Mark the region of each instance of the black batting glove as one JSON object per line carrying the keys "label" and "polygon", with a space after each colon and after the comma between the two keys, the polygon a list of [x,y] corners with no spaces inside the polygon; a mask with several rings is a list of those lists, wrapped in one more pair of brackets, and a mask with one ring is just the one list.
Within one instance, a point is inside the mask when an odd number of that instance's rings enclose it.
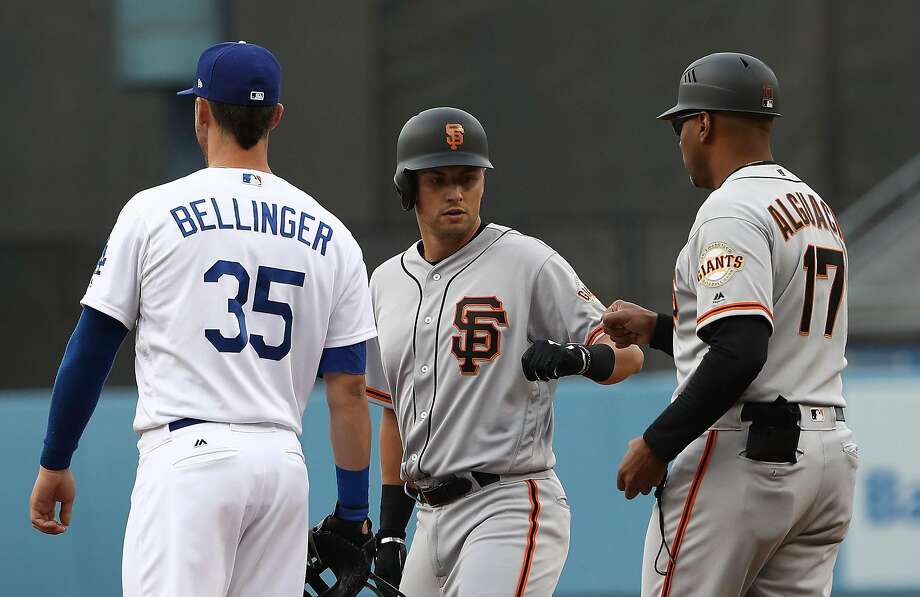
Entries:
{"label": "black batting glove", "polygon": [[533,343],[522,356],[522,367],[525,377],[530,381],[540,380],[545,381],[571,375],[580,374],[587,370],[590,363],[588,352],[585,346],[573,343],[561,345],[551,340],[539,340]]}
{"label": "black batting glove", "polygon": [[384,597],[395,597],[399,594],[392,589],[398,589],[407,557],[407,549],[405,543],[405,532],[383,529],[378,532],[376,537],[377,551],[374,563],[374,573],[389,585],[378,582],[377,587]]}
{"label": "black batting glove", "polygon": [[321,530],[330,532],[346,539],[355,545],[360,546],[366,546],[369,541],[373,541],[374,537],[371,532],[373,526],[369,518],[362,521],[350,521],[338,518],[334,515],[330,515],[325,518],[315,527],[317,531]]}

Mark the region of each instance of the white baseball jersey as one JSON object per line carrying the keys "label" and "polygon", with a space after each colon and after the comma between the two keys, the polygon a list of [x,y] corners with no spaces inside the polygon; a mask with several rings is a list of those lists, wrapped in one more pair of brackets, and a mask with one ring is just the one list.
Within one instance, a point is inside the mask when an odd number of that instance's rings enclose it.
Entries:
{"label": "white baseball jersey", "polygon": [[741,397],[742,402],[773,402],[780,395],[792,402],[831,406],[846,406],[842,393],[841,373],[847,364],[844,354],[847,335],[847,257],[843,234],[831,208],[809,186],[785,168],[774,163],[756,163],[736,170],[701,206],[687,243],[678,256],[674,281],[674,354],[678,378],[677,397],[709,348],[696,334],[701,328],[721,318],[738,315],[762,315],[773,328],[766,365]]}
{"label": "white baseball jersey", "polygon": [[553,420],[552,403],[557,382],[529,382],[522,373],[521,356],[534,340],[549,339],[559,342],[593,342],[603,333],[599,326],[604,307],[583,285],[570,265],[546,244],[506,227],[490,224],[456,253],[433,265],[422,258],[418,243],[381,265],[371,276],[371,291],[379,333],[378,342],[368,343],[368,396],[373,402],[395,409],[404,448],[403,479],[414,480],[472,471],[501,474],[528,473],[552,468],[556,462],[552,447]]}
{"label": "white baseball jersey", "polygon": [[124,206],[81,303],[117,319],[130,329],[136,325],[136,374],[139,397],[134,427],[138,432],[184,418],[230,423],[273,423],[301,433],[301,417],[314,384],[322,349],[351,345],[376,336],[363,253],[347,228],[310,196],[273,174],[230,168],[207,168],[175,181],[138,193]]}

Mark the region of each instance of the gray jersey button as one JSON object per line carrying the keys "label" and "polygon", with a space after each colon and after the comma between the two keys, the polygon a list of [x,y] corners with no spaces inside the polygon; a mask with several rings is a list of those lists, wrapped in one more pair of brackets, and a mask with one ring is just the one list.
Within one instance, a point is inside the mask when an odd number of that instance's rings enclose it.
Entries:
{"label": "gray jersey button", "polygon": [[429,368],[427,365],[423,365],[421,368],[421,372],[423,373],[427,373]]}
{"label": "gray jersey button", "polygon": [[430,316],[426,316],[424,319],[424,321],[426,324],[430,324],[432,322],[432,318]]}
{"label": "gray jersey button", "polygon": [[423,419],[427,418],[427,411],[422,411],[420,414],[420,418]]}
{"label": "gray jersey button", "polygon": [[412,461],[417,461],[418,459],[418,455],[416,454],[412,454],[410,458],[411,458]]}
{"label": "gray jersey button", "polygon": [[438,273],[436,273],[432,275],[433,280],[437,281],[441,279],[441,275]]}

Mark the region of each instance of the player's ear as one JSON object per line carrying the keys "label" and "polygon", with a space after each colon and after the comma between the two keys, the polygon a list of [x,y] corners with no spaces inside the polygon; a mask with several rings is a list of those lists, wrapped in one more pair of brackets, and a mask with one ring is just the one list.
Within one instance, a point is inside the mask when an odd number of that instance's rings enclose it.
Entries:
{"label": "player's ear", "polygon": [[202,128],[208,125],[212,117],[210,107],[206,99],[195,97],[195,120],[196,128]]}
{"label": "player's ear", "polygon": [[279,125],[283,115],[284,111],[284,106],[279,102],[275,107],[275,111],[271,122],[268,130],[273,130]]}
{"label": "player's ear", "polygon": [[713,118],[711,113],[707,112],[702,112],[697,116],[699,127],[699,140],[701,144],[706,143],[712,138]]}

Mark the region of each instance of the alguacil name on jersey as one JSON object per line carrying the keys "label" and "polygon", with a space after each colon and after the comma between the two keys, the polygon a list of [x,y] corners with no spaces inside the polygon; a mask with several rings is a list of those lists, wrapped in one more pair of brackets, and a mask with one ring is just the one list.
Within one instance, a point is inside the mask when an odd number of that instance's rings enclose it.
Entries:
{"label": "alguacil name on jersey", "polygon": [[184,239],[200,232],[230,230],[249,231],[294,239],[325,255],[327,247],[333,237],[333,230],[331,226],[322,221],[317,221],[314,216],[286,205],[280,206],[274,203],[251,200],[247,202],[240,202],[235,198],[218,202],[214,197],[209,200],[199,199],[169,210]]}
{"label": "alguacil name on jersey", "polygon": [[779,228],[783,235],[784,240],[787,241],[802,229],[810,227],[826,230],[843,239],[843,234],[835,215],[829,206],[822,200],[809,193],[807,197],[802,193],[787,193],[784,198],[779,197],[774,200],[774,204],[766,208]]}

